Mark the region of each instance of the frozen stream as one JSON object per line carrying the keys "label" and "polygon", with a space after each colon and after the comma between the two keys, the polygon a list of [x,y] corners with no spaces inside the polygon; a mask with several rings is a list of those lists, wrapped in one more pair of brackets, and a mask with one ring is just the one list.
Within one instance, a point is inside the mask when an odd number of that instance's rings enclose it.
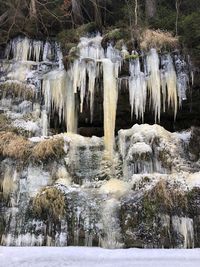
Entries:
{"label": "frozen stream", "polygon": [[63,266],[76,267],[94,267],[98,266],[113,267],[144,267],[148,266],[157,267],[195,267],[200,266],[200,249],[186,250],[156,250],[158,249],[149,250],[145,249],[109,250],[98,248],[90,248],[70,247],[64,248],[32,247],[33,248],[27,247],[26,248],[20,247],[15,248],[11,247],[0,247],[0,266],[3,267],[42,267],[59,267]]}

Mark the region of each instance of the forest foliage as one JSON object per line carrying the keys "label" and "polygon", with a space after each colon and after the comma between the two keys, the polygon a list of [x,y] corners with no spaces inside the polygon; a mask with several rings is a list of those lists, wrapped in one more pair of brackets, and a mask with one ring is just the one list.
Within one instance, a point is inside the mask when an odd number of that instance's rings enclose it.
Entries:
{"label": "forest foliage", "polygon": [[136,38],[143,31],[148,28],[156,30],[169,31],[173,35],[179,37],[183,46],[188,48],[196,58],[200,58],[200,0],[117,0],[30,0],[0,0],[0,45],[5,45],[9,39],[17,35],[24,35],[30,37],[38,38],[42,39],[53,38],[59,39],[63,43],[73,43],[77,41],[81,35],[87,32],[101,32],[105,33],[112,29],[119,28],[129,35],[130,39]]}

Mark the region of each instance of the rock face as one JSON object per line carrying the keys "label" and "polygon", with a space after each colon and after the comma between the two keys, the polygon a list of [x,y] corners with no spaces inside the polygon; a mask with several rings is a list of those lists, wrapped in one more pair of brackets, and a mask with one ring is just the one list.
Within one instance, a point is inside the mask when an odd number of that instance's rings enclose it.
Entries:
{"label": "rock face", "polygon": [[[194,171],[199,169],[199,163],[188,160],[188,144],[190,137],[190,132],[180,134],[168,132],[158,125],[135,125],[129,130],[121,130],[116,141],[115,155],[111,162],[106,156],[102,137],[86,138],[78,135],[64,134],[48,139],[63,140],[63,153],[56,152],[48,143],[48,149],[42,150],[43,144],[46,140],[31,138],[31,149],[27,163],[1,155],[1,244],[18,246],[50,245],[61,246],[70,245],[93,246],[101,246],[110,248],[131,247],[159,247],[190,248],[199,246],[199,233],[200,204],[199,199],[200,173]],[[32,160],[37,150],[38,161]]]}

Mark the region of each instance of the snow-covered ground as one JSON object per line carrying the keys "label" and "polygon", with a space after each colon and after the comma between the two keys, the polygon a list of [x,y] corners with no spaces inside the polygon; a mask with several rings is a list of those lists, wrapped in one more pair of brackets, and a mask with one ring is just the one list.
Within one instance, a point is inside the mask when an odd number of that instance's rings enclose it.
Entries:
{"label": "snow-covered ground", "polygon": [[200,267],[200,249],[186,250],[159,250],[155,249],[149,250],[145,249],[109,250],[98,248],[84,248],[76,247],[58,248],[36,247],[19,247],[15,248],[11,247],[0,247],[0,267],[63,267],[67,266],[72,267],[144,267]]}

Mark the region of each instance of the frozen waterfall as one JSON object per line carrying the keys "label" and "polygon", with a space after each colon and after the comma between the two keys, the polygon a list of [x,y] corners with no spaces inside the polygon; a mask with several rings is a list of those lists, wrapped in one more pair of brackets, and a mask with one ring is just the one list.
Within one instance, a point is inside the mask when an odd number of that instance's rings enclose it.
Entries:
{"label": "frozen waterfall", "polygon": [[[1,69],[4,74],[0,81],[2,85],[9,81],[15,83],[19,82],[33,86],[36,96],[37,96],[41,89],[44,97],[44,102],[41,108],[41,116],[43,131],[42,135],[48,135],[48,127],[51,115],[57,112],[59,117],[59,123],[65,122],[66,127],[68,132],[77,133],[79,113],[84,113],[86,108],[90,110],[90,123],[93,123],[94,104],[96,93],[102,94],[103,98],[105,146],[109,156],[112,157],[114,146],[116,116],[118,101],[118,92],[121,88],[122,84],[120,80],[125,79],[129,88],[129,97],[131,109],[131,116],[135,115],[137,120],[144,120],[144,115],[147,111],[147,107],[154,113],[155,121],[159,122],[161,113],[166,111],[166,107],[171,108],[174,112],[174,119],[177,115],[178,101],[180,106],[182,99],[186,99],[186,91],[189,78],[187,73],[181,65],[187,64],[178,56],[180,55],[160,54],[155,49],[151,49],[147,54],[132,51],[130,55],[124,44],[121,51],[109,44],[105,50],[104,50],[101,44],[103,38],[99,34],[95,37],[87,38],[88,37],[81,38],[76,50],[77,55],[74,61],[69,64],[68,70],[64,70],[63,59],[61,49],[59,43],[51,42],[36,41],[21,37],[11,40],[8,44],[5,51],[5,58],[1,64]],[[127,60],[129,63],[129,76],[120,78],[120,72]],[[5,97],[4,103],[7,101]]]}

